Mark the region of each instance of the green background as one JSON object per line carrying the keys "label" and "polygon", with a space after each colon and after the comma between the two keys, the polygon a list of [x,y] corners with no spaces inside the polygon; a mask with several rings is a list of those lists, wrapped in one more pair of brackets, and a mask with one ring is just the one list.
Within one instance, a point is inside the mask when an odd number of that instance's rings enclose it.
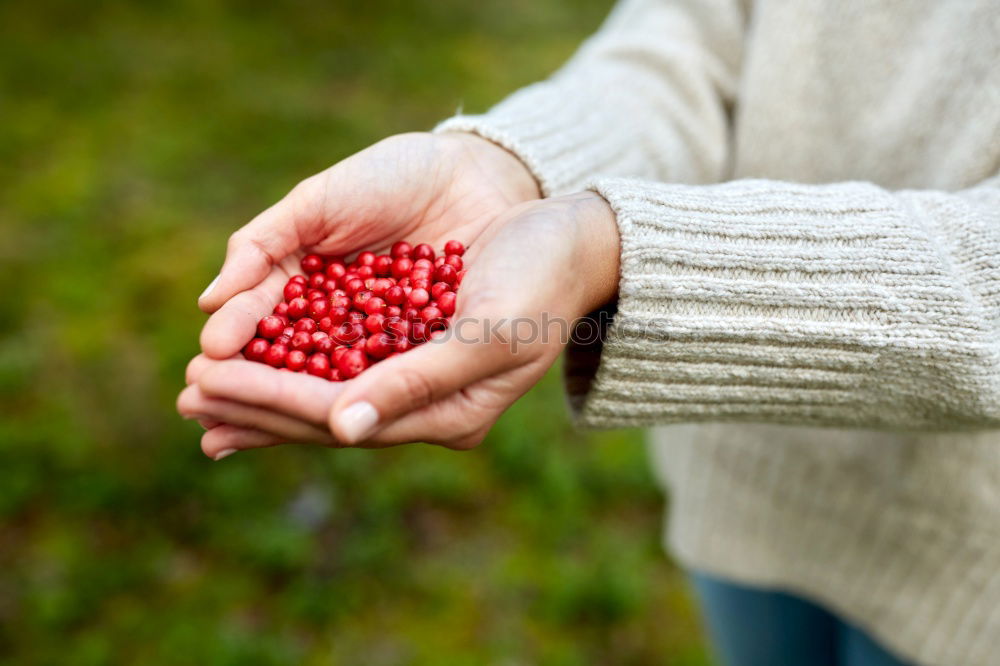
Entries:
{"label": "green background", "polygon": [[248,453],[212,464],[198,450],[200,428],[177,417],[173,404],[203,321],[194,299],[217,271],[228,234],[300,179],[390,133],[428,128],[460,106],[481,111],[511,91],[553,71],[604,18],[607,0],[221,3],[216,1],[85,2],[0,2],[0,543],[0,661],[19,664],[706,664],[707,660],[684,579],[659,550],[662,498],[651,480],[639,432],[579,433],[569,428],[557,378],[551,375],[505,416],[480,449],[462,454],[420,445],[379,452],[287,447]]}

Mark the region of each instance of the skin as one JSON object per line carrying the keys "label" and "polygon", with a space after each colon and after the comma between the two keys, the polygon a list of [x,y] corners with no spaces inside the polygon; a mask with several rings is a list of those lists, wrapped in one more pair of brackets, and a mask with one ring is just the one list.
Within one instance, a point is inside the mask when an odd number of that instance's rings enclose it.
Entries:
{"label": "skin", "polygon": [[[235,451],[293,442],[376,448],[423,441],[463,450],[478,445],[501,414],[540,379],[558,356],[565,342],[559,335],[524,341],[528,321],[576,320],[613,299],[617,291],[619,238],[613,210],[592,191],[542,200],[531,174],[516,157],[494,144],[469,134],[411,134],[390,138],[303,182],[281,201],[233,235],[217,285],[198,304],[212,314],[201,335],[202,352],[190,362],[186,387],[178,399],[178,411],[208,428],[202,439],[203,452],[216,460]],[[365,248],[384,249],[398,238],[440,246],[453,237],[467,244],[465,275],[454,320],[461,335],[453,334],[377,364],[352,381],[336,383],[243,360],[237,352],[252,336],[257,320],[272,310],[305,250],[336,255]],[[362,433],[352,432],[341,417],[347,407],[366,401],[377,411],[378,424]],[[484,321],[492,325],[490,341],[481,340]],[[510,320],[523,320],[516,331]]]}

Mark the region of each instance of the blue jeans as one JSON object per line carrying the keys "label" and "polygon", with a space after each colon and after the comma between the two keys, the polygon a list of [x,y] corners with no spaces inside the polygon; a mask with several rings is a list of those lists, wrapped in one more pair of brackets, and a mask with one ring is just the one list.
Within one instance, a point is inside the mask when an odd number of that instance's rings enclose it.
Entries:
{"label": "blue jeans", "polygon": [[701,603],[706,626],[717,656],[724,666],[908,666],[905,662],[887,652],[865,633],[822,607],[788,593],[737,584],[693,571],[692,578]]}

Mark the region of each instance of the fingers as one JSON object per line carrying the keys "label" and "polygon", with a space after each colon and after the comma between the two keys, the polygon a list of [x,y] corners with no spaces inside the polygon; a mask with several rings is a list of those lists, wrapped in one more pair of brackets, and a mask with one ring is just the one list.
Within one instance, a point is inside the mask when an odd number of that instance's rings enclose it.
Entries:
{"label": "fingers", "polygon": [[224,359],[232,357],[255,335],[258,320],[271,312],[281,297],[283,286],[288,276],[283,270],[274,267],[264,280],[251,289],[241,292],[228,301],[209,318],[202,330],[200,340],[201,348],[207,356],[214,359]]}
{"label": "fingers", "polygon": [[322,220],[325,186],[321,177],[315,176],[303,181],[278,202],[264,211],[230,237],[226,257],[219,275],[199,298],[199,307],[208,312],[213,312],[234,295],[253,287],[266,277],[273,266],[301,247],[317,240],[309,237]]}
{"label": "fingers", "polygon": [[296,418],[280,413],[229,400],[212,397],[205,394],[198,385],[192,385],[183,390],[178,398],[178,410],[185,415],[206,418],[227,424],[260,430],[279,437],[286,441],[332,444],[332,439],[327,431]]}
{"label": "fingers", "polygon": [[378,364],[343,385],[343,393],[337,397],[329,414],[330,429],[343,444],[353,444],[368,438],[378,427],[428,405],[484,378],[500,372],[514,361],[506,345],[495,342],[485,343],[463,337],[453,331],[441,340],[431,341],[418,348]]}
{"label": "fingers", "polygon": [[219,460],[241,450],[274,446],[283,442],[280,437],[254,429],[224,424],[209,430],[203,434],[201,441],[201,447],[206,456],[214,460]]}
{"label": "fingers", "polygon": [[278,370],[262,364],[241,360],[214,362],[200,374],[197,385],[206,396],[238,402],[281,413],[293,418],[322,426],[324,432],[329,408],[343,389],[343,385],[308,375]]}

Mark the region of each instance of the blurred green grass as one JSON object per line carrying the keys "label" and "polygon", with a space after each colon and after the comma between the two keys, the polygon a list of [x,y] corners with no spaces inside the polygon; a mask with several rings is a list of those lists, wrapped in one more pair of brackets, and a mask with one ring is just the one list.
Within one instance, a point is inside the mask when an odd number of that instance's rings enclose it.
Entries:
{"label": "blurred green grass", "polygon": [[199,429],[175,416],[173,403],[203,320],[193,301],[217,268],[229,233],[304,177],[390,133],[430,127],[460,106],[478,111],[557,67],[605,16],[607,0],[349,2],[229,2],[194,0],[84,3],[38,0],[0,4],[0,406],[0,657],[16,664],[706,664],[706,656],[682,577],[659,549],[660,504],[637,432],[577,433],[568,427],[557,378],[550,376],[505,416],[482,447],[464,455],[424,446],[377,452],[285,448],[244,454],[214,465],[199,454]]}

